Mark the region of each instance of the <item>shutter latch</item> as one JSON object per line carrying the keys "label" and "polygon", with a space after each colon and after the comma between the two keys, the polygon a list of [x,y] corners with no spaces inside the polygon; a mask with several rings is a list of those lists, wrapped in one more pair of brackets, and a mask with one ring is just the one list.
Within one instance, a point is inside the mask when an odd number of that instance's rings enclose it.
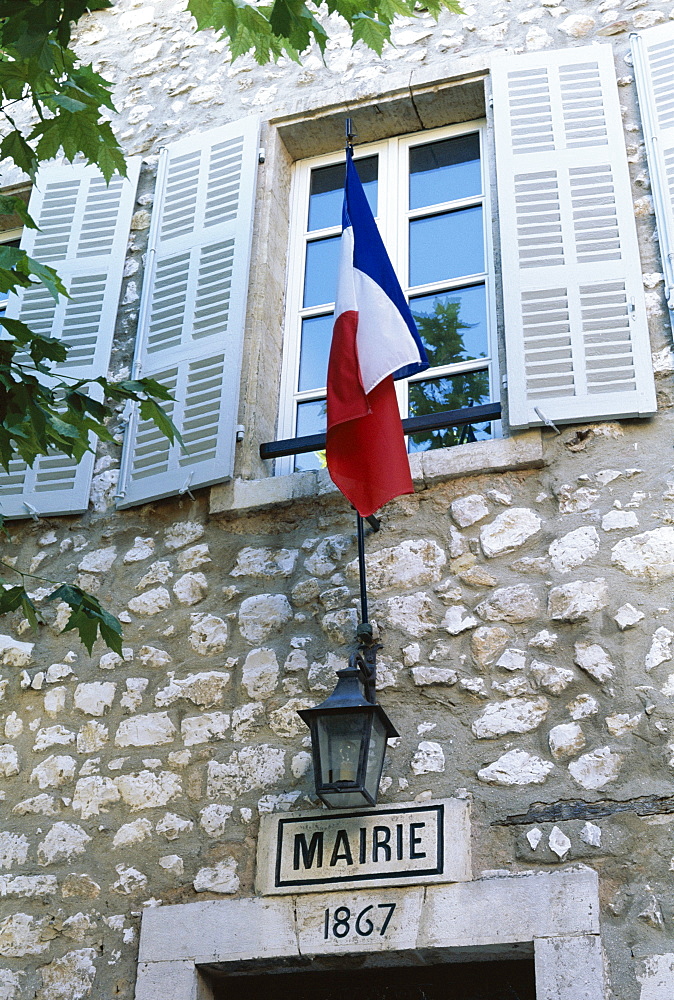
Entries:
{"label": "shutter latch", "polygon": [[559,429],[552,421],[550,418],[546,417],[538,407],[534,407],[535,412],[545,425],[555,431],[557,435],[561,435],[562,432]]}
{"label": "shutter latch", "polygon": [[245,425],[241,424],[236,425],[236,437],[235,439],[238,444],[243,441],[245,433]]}
{"label": "shutter latch", "polygon": [[631,297],[628,304],[628,307],[631,319],[634,320],[636,313],[636,305],[635,298]]}
{"label": "shutter latch", "polygon": [[187,494],[191,500],[196,500],[190,489],[191,482],[193,474],[194,473],[190,472],[187,477],[181,489],[178,491],[179,495]]}
{"label": "shutter latch", "polygon": [[39,522],[40,518],[37,509],[31,504],[24,500],[23,503],[24,506],[28,511],[33,521]]}

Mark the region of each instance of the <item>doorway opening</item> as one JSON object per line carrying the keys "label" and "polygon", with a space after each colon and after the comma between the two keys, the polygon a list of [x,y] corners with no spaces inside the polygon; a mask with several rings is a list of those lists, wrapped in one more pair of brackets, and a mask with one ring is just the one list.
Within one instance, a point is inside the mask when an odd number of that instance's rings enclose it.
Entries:
{"label": "doorway opening", "polygon": [[353,1000],[537,1000],[533,960],[500,960],[403,967],[368,968],[274,973],[270,970],[264,974],[229,975],[210,970],[208,978],[214,1000]]}

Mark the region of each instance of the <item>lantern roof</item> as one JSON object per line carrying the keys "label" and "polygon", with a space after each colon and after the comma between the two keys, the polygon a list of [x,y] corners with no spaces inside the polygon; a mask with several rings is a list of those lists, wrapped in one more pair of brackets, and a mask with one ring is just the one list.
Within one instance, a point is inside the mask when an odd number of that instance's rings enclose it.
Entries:
{"label": "lantern roof", "polygon": [[313,708],[305,709],[297,712],[308,727],[311,720],[327,712],[366,711],[378,716],[386,728],[386,739],[400,736],[381,706],[368,701],[362,691],[360,680],[361,675],[359,670],[354,666],[337,671],[338,680],[334,691],[321,703]]}

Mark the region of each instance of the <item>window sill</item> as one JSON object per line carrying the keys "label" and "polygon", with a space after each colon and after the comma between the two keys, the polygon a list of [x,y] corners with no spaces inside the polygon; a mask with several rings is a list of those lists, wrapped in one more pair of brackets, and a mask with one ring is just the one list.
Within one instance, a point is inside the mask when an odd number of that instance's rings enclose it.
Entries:
{"label": "window sill", "polygon": [[[410,463],[415,486],[418,491],[450,479],[471,475],[543,467],[544,461],[541,430],[534,429],[505,438],[473,443],[411,455]],[[322,496],[338,492],[325,470],[321,470],[255,480],[236,479],[210,488],[210,514],[237,515],[260,511],[299,500]]]}

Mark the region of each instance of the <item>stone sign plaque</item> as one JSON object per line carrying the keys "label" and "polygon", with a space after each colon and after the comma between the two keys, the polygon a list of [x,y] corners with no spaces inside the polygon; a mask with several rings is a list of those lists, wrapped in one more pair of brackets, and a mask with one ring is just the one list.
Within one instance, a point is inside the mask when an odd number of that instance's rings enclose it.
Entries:
{"label": "stone sign plaque", "polygon": [[359,809],[314,811],[310,813],[281,813],[262,817],[258,843],[256,888],[263,895],[312,892],[374,886],[466,881],[471,879],[469,806],[466,800],[447,799],[428,802],[398,804]]}

